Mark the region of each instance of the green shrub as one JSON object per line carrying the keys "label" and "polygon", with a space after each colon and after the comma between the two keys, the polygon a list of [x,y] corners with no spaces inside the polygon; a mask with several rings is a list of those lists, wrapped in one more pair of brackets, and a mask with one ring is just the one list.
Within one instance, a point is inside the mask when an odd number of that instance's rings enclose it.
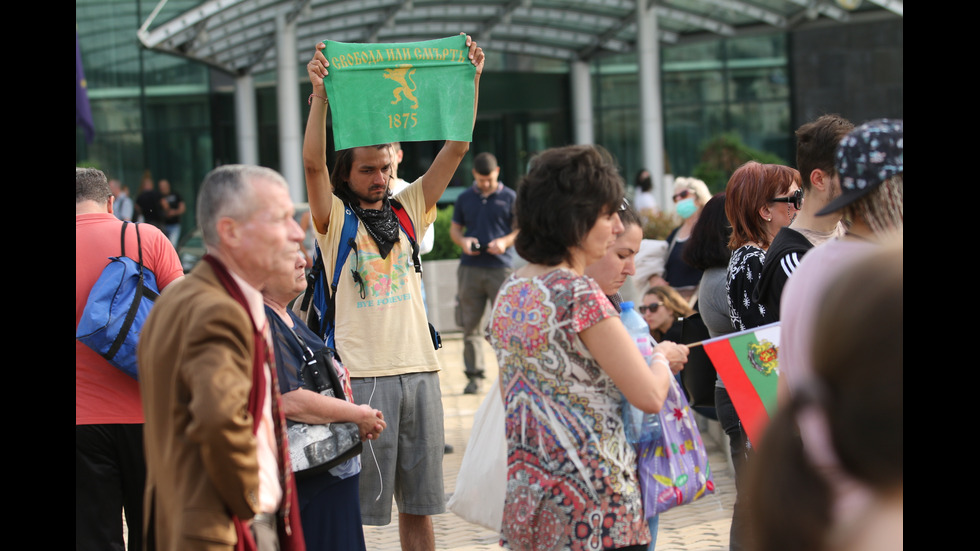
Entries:
{"label": "green shrub", "polygon": [[777,155],[752,148],[746,145],[738,135],[733,133],[727,133],[716,136],[704,143],[701,155],[701,162],[694,168],[692,176],[705,182],[713,194],[724,190],[731,175],[739,166],[751,160],[769,164],[788,164]]}
{"label": "green shrub", "polygon": [[454,207],[448,206],[437,210],[437,217],[432,226],[435,233],[434,238],[433,250],[422,256],[422,260],[437,260],[458,259],[462,252],[460,247],[453,242],[450,236],[450,229]]}
{"label": "green shrub", "polygon": [[682,222],[672,212],[660,211],[656,214],[649,217],[646,223],[643,227],[643,238],[648,239],[665,240],[671,231]]}

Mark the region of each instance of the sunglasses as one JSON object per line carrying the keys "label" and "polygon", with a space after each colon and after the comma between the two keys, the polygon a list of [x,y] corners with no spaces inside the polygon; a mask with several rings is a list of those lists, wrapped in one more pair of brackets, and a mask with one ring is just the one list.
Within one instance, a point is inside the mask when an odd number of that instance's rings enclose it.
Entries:
{"label": "sunglasses", "polygon": [[790,203],[796,210],[800,210],[802,206],[804,197],[803,196],[803,192],[801,189],[797,189],[793,194],[787,197],[781,197],[773,198],[768,201],[773,202],[781,202]]}
{"label": "sunglasses", "polygon": [[675,203],[681,200],[688,198],[689,196],[693,195],[693,190],[685,189],[672,196],[672,199]]}
{"label": "sunglasses", "polygon": [[653,313],[657,312],[659,308],[664,304],[661,303],[652,303],[649,305],[642,305],[636,308],[642,315],[648,312]]}

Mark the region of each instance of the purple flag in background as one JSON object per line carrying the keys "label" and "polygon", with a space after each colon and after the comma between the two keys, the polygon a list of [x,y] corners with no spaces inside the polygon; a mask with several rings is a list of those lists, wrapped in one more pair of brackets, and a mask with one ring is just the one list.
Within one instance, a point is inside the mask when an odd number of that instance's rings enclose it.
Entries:
{"label": "purple flag in background", "polygon": [[87,86],[82,63],[77,28],[76,31],[76,126],[81,125],[85,133],[86,141],[91,144],[94,136],[94,127],[91,109],[87,93]]}

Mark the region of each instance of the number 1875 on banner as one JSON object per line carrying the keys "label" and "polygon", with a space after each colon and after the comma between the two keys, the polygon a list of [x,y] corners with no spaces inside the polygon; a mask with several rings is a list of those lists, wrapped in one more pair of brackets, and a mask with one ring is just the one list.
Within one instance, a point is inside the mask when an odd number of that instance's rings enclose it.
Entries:
{"label": "number 1875 on banner", "polygon": [[389,128],[414,128],[418,123],[416,113],[405,113],[395,114],[387,116]]}

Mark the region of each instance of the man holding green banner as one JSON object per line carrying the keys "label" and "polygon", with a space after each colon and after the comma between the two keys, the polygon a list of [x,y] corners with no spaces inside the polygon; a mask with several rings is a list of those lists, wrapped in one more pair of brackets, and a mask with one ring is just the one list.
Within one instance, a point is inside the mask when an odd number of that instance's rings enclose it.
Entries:
{"label": "man holding green banner", "polygon": [[[469,147],[477,109],[478,87],[484,60],[483,50],[466,34],[441,40],[400,44],[320,44],[306,69],[313,86],[303,151],[308,196],[316,237],[323,256],[324,272],[332,279],[348,211],[356,215],[358,225],[335,292],[335,347],[350,371],[354,401],[382,410],[388,429],[365,447],[360,483],[362,523],[381,526],[390,523],[392,498],[397,499],[402,549],[435,550],[431,516],[445,511],[442,465],[444,446],[443,413],[436,355],[430,336],[421,291],[421,277],[414,269],[411,243],[400,224],[392,205],[409,216],[416,236],[421,236],[435,219],[435,206]],[[395,196],[391,196],[392,141],[448,139],[427,172]],[[331,102],[337,155],[332,172],[326,166],[326,114]]]}

